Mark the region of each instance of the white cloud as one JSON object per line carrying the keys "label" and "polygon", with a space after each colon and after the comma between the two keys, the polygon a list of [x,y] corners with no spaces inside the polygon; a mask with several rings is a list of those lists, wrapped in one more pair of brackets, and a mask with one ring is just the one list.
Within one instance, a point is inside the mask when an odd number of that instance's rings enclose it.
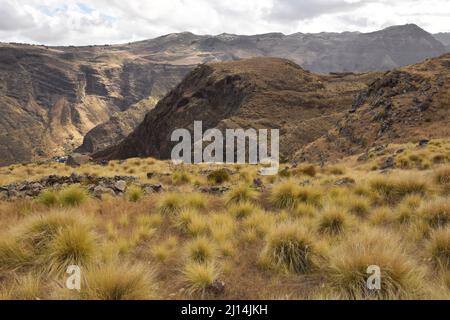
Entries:
{"label": "white cloud", "polygon": [[395,24],[415,23],[431,32],[449,31],[450,5],[449,0],[273,0],[223,0],[219,1],[197,0],[130,0],[126,1],[118,0],[23,0],[0,0],[0,41],[12,41],[50,44],[54,45],[119,43],[150,38],[173,32],[190,31],[199,34],[218,34],[223,32],[242,34],[251,34],[271,32],[282,32],[287,34],[296,32],[347,31],[371,31]]}

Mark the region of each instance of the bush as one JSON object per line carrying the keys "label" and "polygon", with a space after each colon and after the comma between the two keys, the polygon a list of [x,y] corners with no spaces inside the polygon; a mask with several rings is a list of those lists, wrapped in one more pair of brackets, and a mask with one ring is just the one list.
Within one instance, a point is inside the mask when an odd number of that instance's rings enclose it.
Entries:
{"label": "bush", "polygon": [[196,210],[192,209],[183,209],[179,214],[176,219],[176,225],[178,229],[184,233],[192,236],[196,236],[208,233],[209,227],[207,222],[204,216],[200,215]]}
{"label": "bush", "polygon": [[228,169],[222,168],[223,169],[216,170],[207,175],[207,179],[210,183],[217,184],[222,184],[229,181],[230,179],[230,174]]}
{"label": "bush", "polygon": [[311,271],[315,266],[315,262],[313,261],[315,253],[315,240],[303,227],[292,224],[284,224],[276,227],[266,238],[266,244],[263,253],[264,258],[268,260],[271,265],[291,272],[300,273],[306,273]]}

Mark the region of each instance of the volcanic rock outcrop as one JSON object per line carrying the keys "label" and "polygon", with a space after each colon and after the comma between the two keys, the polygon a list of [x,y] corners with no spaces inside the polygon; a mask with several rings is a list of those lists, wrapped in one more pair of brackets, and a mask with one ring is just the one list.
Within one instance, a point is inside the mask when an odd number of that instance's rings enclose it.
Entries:
{"label": "volcanic rock outcrop", "polygon": [[429,139],[448,138],[450,134],[450,53],[437,58],[430,59],[418,64],[398,69],[388,72],[371,84],[368,89],[361,92],[355,100],[352,107],[338,125],[318,140],[299,151],[295,158],[302,160],[337,159],[343,156],[357,154],[377,145],[392,143],[400,143],[425,141]]}

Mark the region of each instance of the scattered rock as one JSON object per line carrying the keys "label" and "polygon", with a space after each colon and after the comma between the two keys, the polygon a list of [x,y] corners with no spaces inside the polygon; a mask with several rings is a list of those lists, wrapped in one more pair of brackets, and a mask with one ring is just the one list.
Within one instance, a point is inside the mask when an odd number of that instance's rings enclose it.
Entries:
{"label": "scattered rock", "polygon": [[93,195],[98,198],[101,198],[103,194],[108,194],[112,196],[116,196],[116,194],[113,189],[109,188],[106,188],[102,186],[96,186],[93,191]]}
{"label": "scattered rock", "polygon": [[208,285],[207,291],[208,291],[215,295],[220,295],[224,293],[225,291],[225,284],[224,282],[219,280],[215,280],[209,287]]}
{"label": "scattered rock", "polygon": [[150,184],[145,184],[141,186],[145,193],[149,194],[154,193],[159,193],[163,191],[164,190],[161,184],[152,185]]}
{"label": "scattered rock", "polygon": [[380,167],[380,170],[393,169],[395,166],[395,158],[391,156],[392,157],[388,157]]}
{"label": "scattered rock", "polygon": [[263,181],[259,178],[255,178],[253,181],[253,186],[256,188],[263,188],[264,186]]}
{"label": "scattered rock", "polygon": [[356,183],[354,179],[346,177],[341,179],[340,179],[335,182],[335,185],[338,186],[343,186],[354,185]]}
{"label": "scattered rock", "polygon": [[127,185],[126,181],[122,180],[118,180],[120,181],[117,181],[114,185],[115,190],[119,192],[123,192],[122,193],[126,191],[127,187]]}
{"label": "scattered rock", "polygon": [[419,146],[422,147],[427,146],[429,144],[430,140],[426,139],[423,139],[419,141]]}
{"label": "scattered rock", "polygon": [[148,179],[152,179],[154,177],[154,173],[152,172],[150,172],[146,174],[147,178]]}
{"label": "scattered rock", "polygon": [[204,193],[215,194],[223,194],[229,191],[231,189],[227,187],[211,186],[213,187],[206,187],[200,188],[200,192]]}
{"label": "scattered rock", "polygon": [[84,164],[86,164],[90,162],[92,160],[90,156],[81,154],[74,154],[70,156],[69,156],[66,162],[66,165],[73,167],[78,167]]}

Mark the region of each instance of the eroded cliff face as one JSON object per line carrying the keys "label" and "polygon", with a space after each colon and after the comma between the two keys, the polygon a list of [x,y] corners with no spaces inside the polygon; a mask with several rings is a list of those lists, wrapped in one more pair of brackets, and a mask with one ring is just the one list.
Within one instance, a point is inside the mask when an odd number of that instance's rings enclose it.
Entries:
{"label": "eroded cliff face", "polygon": [[[51,48],[15,45],[0,45],[0,166],[20,162],[27,162],[69,153],[81,144],[86,133],[96,126],[109,120],[111,116],[126,110],[141,100],[147,101],[149,97],[159,98],[177,84],[180,80],[192,67],[188,66],[173,67],[169,65],[157,64],[133,58],[122,52],[113,52],[107,47],[65,48]],[[128,124],[134,126],[143,119],[134,117],[136,123]]]}
{"label": "eroded cliff face", "polygon": [[169,160],[173,146],[177,143],[171,141],[172,132],[176,129],[183,128],[193,132],[195,121],[203,121],[203,130],[217,128],[221,130],[238,128],[273,129],[280,129],[280,151],[282,156],[288,158],[298,149],[323,135],[342,117],[344,112],[350,108],[354,97],[379,75],[379,73],[320,75],[306,71],[291,61],[275,58],[255,58],[246,60],[209,64],[200,66],[188,75],[179,85],[160,101],[154,109],[147,114],[144,121],[119,145],[100,152],[93,156],[98,159],[121,159],[150,156]]}

